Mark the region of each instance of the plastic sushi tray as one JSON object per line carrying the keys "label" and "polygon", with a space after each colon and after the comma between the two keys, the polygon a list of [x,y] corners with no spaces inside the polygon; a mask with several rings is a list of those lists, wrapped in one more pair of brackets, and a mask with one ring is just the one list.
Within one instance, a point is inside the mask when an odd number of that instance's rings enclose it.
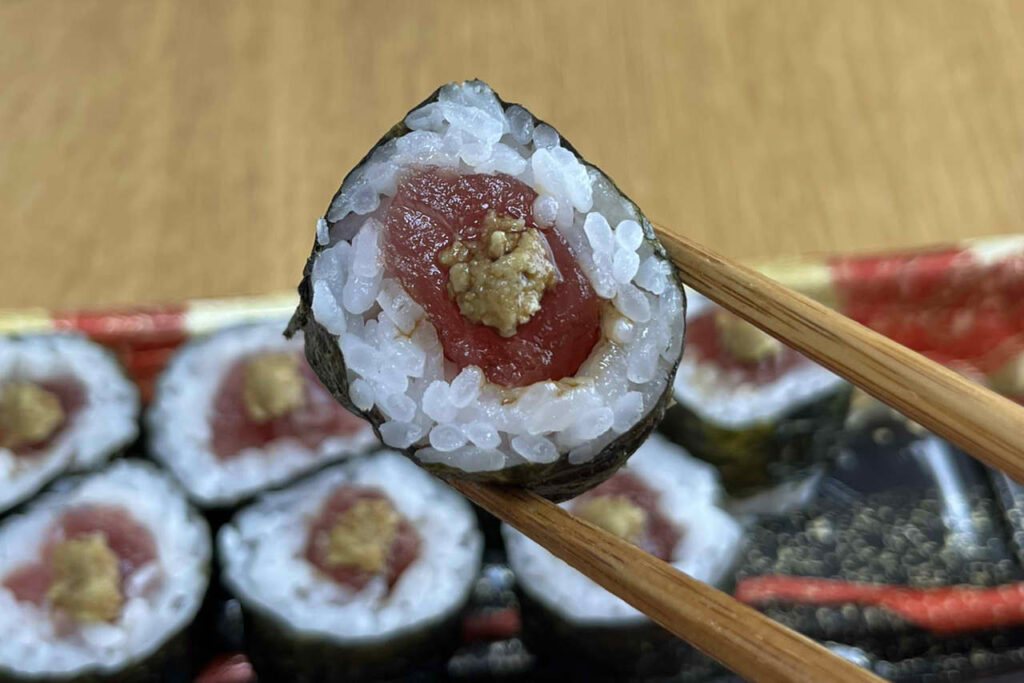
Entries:
{"label": "plastic sushi tray", "polygon": [[[824,455],[773,469],[787,451],[782,448],[766,465],[776,492],[752,504],[734,501],[725,504],[743,524],[743,537],[725,589],[777,620],[812,637],[884,677],[901,681],[1019,680],[1024,677],[1024,488],[906,420],[857,395],[840,434],[830,435]],[[899,254],[827,258],[765,265],[763,271],[876,330],[1024,403],[1024,237],[1014,236]],[[454,650],[430,653],[397,680],[733,680],[730,674],[697,653],[688,651],[678,673],[635,671],[615,674],[572,649],[543,647],[547,632],[537,626],[509,566],[496,521],[478,510],[486,541],[483,566],[458,626],[459,644]],[[243,322],[280,319],[293,311],[297,297],[287,294],[224,300],[201,300],[173,306],[142,306],[128,310],[55,312],[38,310],[0,312],[0,334],[43,334],[75,330],[114,351],[147,400],[168,358],[185,340]],[[181,680],[227,683],[256,680],[245,656],[246,642],[239,608],[216,579],[191,630],[191,659],[174,674]],[[796,413],[796,422],[817,429],[817,417]],[[128,454],[145,458],[144,447],[136,444]],[[215,514],[210,521],[215,528],[225,520]]]}

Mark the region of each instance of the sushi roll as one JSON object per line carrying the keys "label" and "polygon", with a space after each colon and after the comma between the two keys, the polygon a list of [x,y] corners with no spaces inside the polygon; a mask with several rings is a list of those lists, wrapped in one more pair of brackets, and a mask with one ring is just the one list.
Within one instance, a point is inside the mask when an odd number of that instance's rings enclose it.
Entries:
{"label": "sushi roll", "polygon": [[83,470],[96,467],[137,439],[139,402],[137,391],[112,354],[84,337],[68,334],[13,337],[0,337],[0,513],[28,498],[60,474],[68,470]]}
{"label": "sushi roll", "polygon": [[395,453],[382,452],[328,469],[283,491],[269,493],[242,511],[218,533],[218,548],[223,566],[222,580],[243,606],[248,653],[261,681],[344,681],[397,674],[423,658],[435,657],[451,650],[460,611],[466,603],[481,565],[482,539],[469,504],[455,492]]}
{"label": "sushi roll", "polygon": [[188,343],[173,356],[159,380],[147,417],[149,453],[177,476],[195,502],[206,508],[228,508],[264,489],[274,487],[331,462],[369,450],[377,443],[370,426],[338,405],[318,381],[302,356],[302,336],[286,339],[281,335],[283,324],[265,323],[227,328]]}
{"label": "sushi roll", "polygon": [[[740,524],[716,505],[721,493],[714,468],[692,457],[662,437],[654,434],[635,454],[627,465],[602,484],[562,506],[573,514],[628,540],[700,581],[721,586],[729,580],[731,569],[741,549],[742,531]],[[671,675],[685,665],[701,663],[694,651],[619,598],[604,589],[513,528],[504,524],[502,530],[511,567],[516,574],[522,597],[525,632],[529,646],[563,659],[567,651],[600,668],[612,670],[619,676]]]}
{"label": "sushi roll", "polygon": [[83,680],[165,680],[164,672],[183,651],[183,633],[197,613],[208,584],[211,543],[207,523],[191,509],[178,485],[150,464],[125,460],[94,474],[62,483],[23,512],[0,522],[0,680],[78,681]]}
{"label": "sushi roll", "polygon": [[[726,491],[735,498],[775,492],[778,487],[791,489],[782,498],[807,498],[808,492],[802,482],[819,476],[818,464],[838,455],[838,440],[850,402],[851,386],[838,376],[703,297],[690,292],[687,328],[687,350],[674,381],[675,404],[668,412],[660,429],[692,454],[717,466]],[[771,507],[786,504],[769,494]]]}
{"label": "sushi roll", "polygon": [[637,448],[664,413],[683,342],[685,298],[675,270],[643,214],[599,169],[588,163],[555,130],[518,105],[505,103],[483,82],[471,81],[443,86],[393,127],[346,178],[317,225],[316,240],[299,288],[301,303],[289,329],[306,331],[306,353],[317,374],[339,401],[368,418],[384,442],[439,475],[521,485],[555,500],[568,499],[607,478]]}

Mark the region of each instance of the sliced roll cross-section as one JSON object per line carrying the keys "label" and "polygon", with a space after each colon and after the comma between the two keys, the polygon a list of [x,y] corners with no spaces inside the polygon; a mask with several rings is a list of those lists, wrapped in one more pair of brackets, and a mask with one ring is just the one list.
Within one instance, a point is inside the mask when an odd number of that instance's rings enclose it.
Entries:
{"label": "sliced roll cross-section", "polygon": [[330,468],[281,491],[269,493],[244,509],[217,534],[225,584],[240,602],[245,615],[247,648],[261,680],[320,681],[380,680],[451,652],[457,637],[457,620],[479,571],[483,541],[471,507],[461,496],[396,453],[382,452]]}
{"label": "sliced roll cross-section", "polygon": [[733,497],[742,497],[749,511],[772,512],[802,499],[811,493],[824,463],[838,456],[838,439],[850,405],[851,386],[840,377],[705,298],[692,292],[689,298],[687,351],[674,381],[675,404],[668,412],[660,428],[695,456],[713,463],[719,470],[725,488]]}
{"label": "sliced roll cross-section", "polygon": [[180,655],[180,638],[197,613],[209,580],[210,538],[206,522],[189,507],[184,494],[168,476],[148,464],[125,460],[97,473],[61,483],[23,512],[0,523],[0,638],[0,676],[15,680],[80,680],[91,675],[104,680],[158,680],[166,667],[185,664],[171,659]]}
{"label": "sliced roll cross-section", "polygon": [[341,402],[370,419],[386,445],[398,449],[440,475],[523,485],[554,499],[568,498],[603,480],[629,456],[663,414],[682,347],[685,299],[674,269],[643,213],[598,169],[585,161],[556,131],[519,106],[503,102],[481,81],[447,84],[413,110],[383,138],[346,178],[317,227],[317,239],[300,287],[301,303],[290,329],[305,330],[309,360],[323,382]]}
{"label": "sliced roll cross-section", "polygon": [[321,385],[303,357],[301,338],[287,340],[282,336],[283,323],[268,323],[227,328],[189,343],[176,353],[158,382],[152,406],[147,414],[150,452],[180,479],[191,496],[204,507],[227,508],[258,492],[279,485],[326,464],[369,450],[377,442],[369,425],[340,406]]}
{"label": "sliced roll cross-section", "polygon": [[0,512],[30,497],[64,471],[89,469],[101,464],[137,438],[139,402],[137,391],[112,354],[98,345],[80,336],[58,334],[16,337],[0,337]]}
{"label": "sliced roll cross-section", "polygon": [[[657,434],[647,440],[625,466],[605,482],[562,506],[578,517],[616,535],[667,562],[696,579],[723,587],[730,581],[730,572],[743,545],[741,524],[718,506],[722,493],[714,470]],[[596,671],[613,671],[617,679],[678,674],[683,667],[706,667],[710,663],[626,602],[601,587],[509,525],[501,525],[510,565],[515,573],[523,602],[524,638],[539,652],[560,660],[569,654]]]}

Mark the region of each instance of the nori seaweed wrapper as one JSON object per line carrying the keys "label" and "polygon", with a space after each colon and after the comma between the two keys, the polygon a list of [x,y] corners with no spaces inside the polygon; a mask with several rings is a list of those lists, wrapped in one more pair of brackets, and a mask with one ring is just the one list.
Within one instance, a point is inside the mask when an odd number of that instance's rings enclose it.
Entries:
{"label": "nori seaweed wrapper", "polygon": [[756,421],[737,427],[721,425],[702,417],[685,405],[677,402],[668,410],[660,428],[667,436],[688,450],[691,454],[712,464],[719,470],[722,485],[731,496],[744,497],[786,482],[808,476],[820,464],[834,460],[838,456],[843,424],[850,404],[851,385],[839,382],[834,388],[803,403],[792,406],[771,420]]}
{"label": "nori seaweed wrapper", "polygon": [[520,590],[524,629],[523,638],[528,648],[540,658],[540,669],[548,668],[563,675],[579,675],[588,680],[618,681],[623,680],[678,680],[686,672],[692,681],[721,669],[715,662],[653,622],[647,621],[602,625],[583,625],[570,622]]}
{"label": "nori seaweed wrapper", "polygon": [[[591,460],[579,465],[570,465],[562,452],[558,460],[549,464],[522,464],[496,471],[471,473],[436,463],[423,463],[415,458],[416,445],[397,450],[440,477],[520,486],[556,502],[572,499],[610,477],[640,445],[663,418],[672,398],[672,382],[678,363],[678,358],[669,370],[666,389],[655,403],[632,428],[615,439]],[[298,289],[300,303],[286,330],[288,336],[301,329],[304,334],[307,359],[323,384],[339,402],[352,412],[368,420],[380,439],[379,427],[386,419],[376,406],[364,412],[356,407],[349,398],[346,365],[336,337],[316,320],[312,310],[313,292],[312,272],[315,259],[326,247],[314,240],[312,251],[306,262]],[[611,185],[634,209],[644,232],[644,239],[651,243],[655,253],[671,266],[672,262],[658,241],[652,226],[636,204],[627,196],[601,171]],[[367,153],[346,177],[328,205],[328,210],[340,194],[348,177],[365,163],[376,149],[410,131],[403,116]],[[561,146],[571,152],[585,166],[600,170],[585,160],[570,142],[559,134]],[[679,285],[685,314],[686,298],[677,272],[673,264],[669,273],[672,282]],[[431,95],[411,109],[409,113],[438,100],[441,88],[437,88]],[[518,103],[507,102],[494,94],[504,110]],[[518,105],[528,112],[536,125],[547,123],[531,114],[528,108]]]}
{"label": "nori seaweed wrapper", "polygon": [[150,655],[130,664],[115,672],[107,673],[94,672],[80,675],[64,676],[47,676],[41,677],[20,675],[5,669],[0,669],[0,683],[21,683],[26,681],[52,683],[66,682],[72,683],[186,683],[192,680],[194,661],[189,643],[189,638],[187,629],[171,638]]}
{"label": "nori seaweed wrapper", "polygon": [[458,641],[460,613],[455,613],[438,624],[412,632],[362,642],[334,640],[324,634],[304,634],[296,631],[260,608],[243,602],[246,653],[261,681],[288,681],[292,683],[344,683],[350,681],[375,681],[400,680],[402,676],[416,674],[426,680],[439,677]]}

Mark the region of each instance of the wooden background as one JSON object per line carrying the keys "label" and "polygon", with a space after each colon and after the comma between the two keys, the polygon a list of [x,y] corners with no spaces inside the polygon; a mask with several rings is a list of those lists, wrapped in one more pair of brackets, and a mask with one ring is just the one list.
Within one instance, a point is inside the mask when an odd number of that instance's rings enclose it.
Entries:
{"label": "wooden background", "polygon": [[605,169],[649,214],[732,256],[757,260],[808,252],[879,249],[1024,230],[1024,2],[817,2],[742,0],[695,2],[510,1],[506,2],[301,2],[5,0],[0,12],[0,307],[119,304],[274,291],[294,287],[313,235],[313,226],[344,174],[405,110],[446,80],[478,76],[556,125],[589,159]]}

